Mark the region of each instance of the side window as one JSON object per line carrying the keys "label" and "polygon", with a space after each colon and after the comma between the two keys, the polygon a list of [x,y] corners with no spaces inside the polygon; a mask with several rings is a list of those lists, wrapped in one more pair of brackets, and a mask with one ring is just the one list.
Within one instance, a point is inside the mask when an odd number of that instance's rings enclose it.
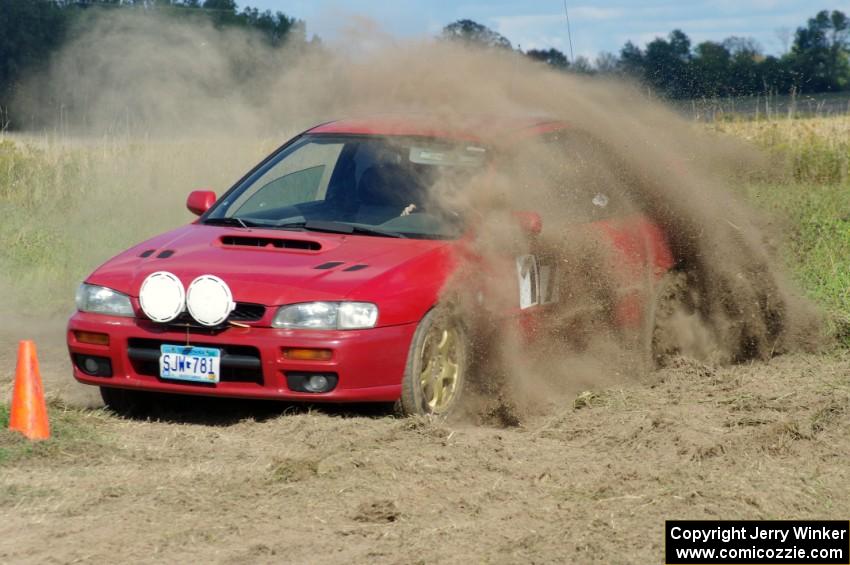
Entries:
{"label": "side window", "polygon": [[325,200],[329,182],[343,147],[342,143],[309,142],[296,148],[292,152],[282,155],[280,160],[263,173],[252,185],[258,188],[248,191],[240,196],[229,209],[228,213],[244,216],[263,211],[277,209],[304,203]]}

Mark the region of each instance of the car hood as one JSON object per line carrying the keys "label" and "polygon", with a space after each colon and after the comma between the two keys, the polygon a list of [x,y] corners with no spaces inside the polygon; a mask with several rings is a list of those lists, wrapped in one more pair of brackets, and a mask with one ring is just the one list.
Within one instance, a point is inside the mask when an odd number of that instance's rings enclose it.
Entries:
{"label": "car hood", "polygon": [[250,302],[272,306],[303,301],[352,299],[378,301],[381,295],[392,294],[392,286],[409,286],[410,280],[399,274],[410,269],[415,271],[414,277],[425,276],[424,285],[440,287],[447,276],[451,242],[444,241],[401,239],[356,235],[260,229],[249,230],[192,224],[156,237],[134,247],[105,263],[88,278],[87,282],[112,288],[136,298],[144,278],[154,272],[167,271],[179,277],[185,286],[202,274],[216,275],[228,283],[237,302]]}

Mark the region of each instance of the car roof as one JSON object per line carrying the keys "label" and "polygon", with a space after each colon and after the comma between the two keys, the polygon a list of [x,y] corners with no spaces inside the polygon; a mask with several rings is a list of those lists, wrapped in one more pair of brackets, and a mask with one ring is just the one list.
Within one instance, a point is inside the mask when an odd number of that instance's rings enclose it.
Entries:
{"label": "car roof", "polygon": [[344,119],[328,122],[317,126],[306,132],[313,134],[334,134],[426,137],[487,143],[498,143],[546,133],[566,128],[566,123],[546,117],[509,117],[475,116],[449,119],[425,115],[381,115],[375,116]]}

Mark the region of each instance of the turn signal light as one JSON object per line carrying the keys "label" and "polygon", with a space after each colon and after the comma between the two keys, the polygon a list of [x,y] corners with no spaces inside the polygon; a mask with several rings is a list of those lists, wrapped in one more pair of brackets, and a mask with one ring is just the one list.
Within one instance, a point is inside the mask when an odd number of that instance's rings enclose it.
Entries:
{"label": "turn signal light", "polygon": [[292,348],[283,348],[283,354],[286,359],[304,361],[326,361],[332,359],[332,351],[328,349]]}
{"label": "turn signal light", "polygon": [[108,334],[98,333],[94,332],[78,331],[74,330],[74,335],[76,340],[81,343],[96,345],[109,345],[110,342]]}

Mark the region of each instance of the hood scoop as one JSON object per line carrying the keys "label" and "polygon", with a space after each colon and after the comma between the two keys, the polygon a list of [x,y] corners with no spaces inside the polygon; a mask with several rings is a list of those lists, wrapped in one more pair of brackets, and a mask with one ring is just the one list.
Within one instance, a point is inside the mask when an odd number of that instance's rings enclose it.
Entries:
{"label": "hood scoop", "polygon": [[264,237],[240,236],[223,236],[220,241],[223,246],[237,246],[272,249],[290,249],[310,251],[317,251],[321,250],[321,246],[317,241]]}

